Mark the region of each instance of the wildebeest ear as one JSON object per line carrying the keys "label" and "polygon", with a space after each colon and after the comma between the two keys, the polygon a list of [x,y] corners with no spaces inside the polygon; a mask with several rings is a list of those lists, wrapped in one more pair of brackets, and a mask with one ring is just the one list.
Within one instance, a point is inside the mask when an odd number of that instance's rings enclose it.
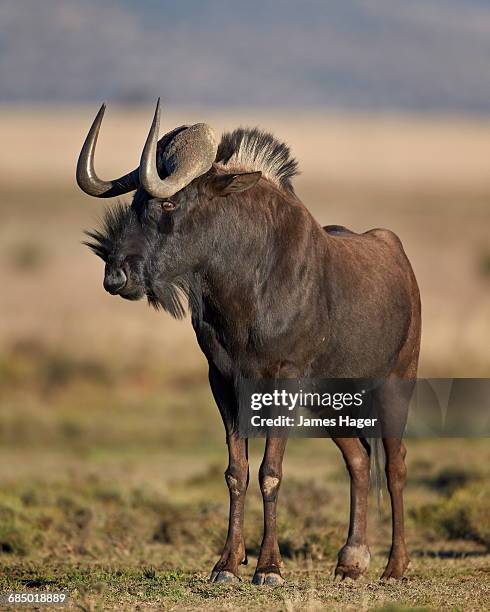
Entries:
{"label": "wildebeest ear", "polygon": [[234,174],[216,175],[211,178],[208,185],[212,193],[217,196],[225,196],[232,193],[236,193],[244,191],[254,186],[259,180],[262,174],[259,170],[255,172],[241,173]]}

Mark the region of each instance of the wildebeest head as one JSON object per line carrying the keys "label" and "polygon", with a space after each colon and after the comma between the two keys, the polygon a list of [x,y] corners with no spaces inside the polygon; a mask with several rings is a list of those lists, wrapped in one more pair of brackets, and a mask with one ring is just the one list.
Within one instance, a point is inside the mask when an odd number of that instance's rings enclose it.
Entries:
{"label": "wildebeest head", "polygon": [[[77,165],[76,179],[81,189],[91,196],[105,198],[118,196],[137,190],[131,207],[119,205],[106,212],[103,230],[88,233],[93,242],[85,243],[105,261],[104,288],[111,293],[130,299],[140,299],[145,293],[143,263],[149,248],[152,233],[147,223],[144,235],[138,221],[146,209],[148,200],[155,197],[163,198],[183,188],[196,177],[206,172],[214,161],[217,146],[213,130],[205,124],[178,127],[165,135],[158,142],[159,116],[159,101],[153,125],[142,155],[141,164],[138,168],[115,180],[105,181],[98,177],[94,168],[94,157],[97,140],[105,110],[105,104],[101,107],[92,125],[82,148]],[[152,161],[155,167],[149,162],[148,149],[157,153]]]}
{"label": "wildebeest head", "polygon": [[[203,258],[212,257],[214,247],[222,246],[223,227],[233,225],[237,234],[242,233],[240,248],[251,251],[258,239],[257,226],[263,222],[253,214],[269,215],[267,206],[258,205],[251,189],[263,175],[267,179],[264,183],[265,197],[269,197],[279,190],[287,197],[294,194],[290,179],[296,174],[297,163],[290,156],[289,148],[264,131],[239,129],[224,135],[218,148],[213,130],[204,123],[176,128],[158,140],[160,112],[158,103],[138,168],[114,181],[103,181],[97,177],[94,168],[94,151],[104,111],[104,105],[95,119],[82,149],[77,168],[77,182],[84,191],[96,197],[111,197],[137,189],[131,206],[124,215],[113,215],[106,218],[105,236],[93,234],[97,244],[90,247],[107,262],[105,288],[124,297],[134,294],[125,283],[131,275],[132,262],[139,262],[133,275],[144,288],[151,304],[161,306],[175,316],[180,316],[184,311],[179,298],[180,290],[191,297],[197,270],[202,272]],[[242,205],[248,201],[249,231],[240,223]],[[108,247],[100,248],[109,241],[113,247],[110,256]],[[129,223],[129,231],[124,230],[124,223]],[[141,274],[141,261],[145,270]],[[143,288],[136,295],[142,296]]]}

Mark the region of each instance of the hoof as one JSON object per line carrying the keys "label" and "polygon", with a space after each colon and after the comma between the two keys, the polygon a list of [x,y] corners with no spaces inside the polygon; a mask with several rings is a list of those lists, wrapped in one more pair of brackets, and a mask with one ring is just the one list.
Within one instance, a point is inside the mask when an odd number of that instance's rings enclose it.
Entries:
{"label": "hoof", "polygon": [[348,579],[356,580],[365,572],[368,567],[370,559],[370,553],[368,547],[365,545],[360,545],[356,546],[352,545],[345,545],[339,552],[337,565],[335,572],[334,581],[339,582]]}
{"label": "hoof", "polygon": [[285,582],[280,573],[278,569],[272,571],[268,570],[257,570],[254,575],[252,579],[252,584],[258,585],[280,586]]}
{"label": "hoof", "polygon": [[390,559],[387,566],[380,579],[384,581],[387,580],[398,580],[403,579],[405,571],[410,567],[410,562],[409,557],[405,555],[397,558]]}
{"label": "hoof", "polygon": [[209,578],[209,582],[216,583],[227,583],[236,582],[240,581],[239,577],[234,574],[230,571],[224,570],[218,570],[220,571],[213,570]]}

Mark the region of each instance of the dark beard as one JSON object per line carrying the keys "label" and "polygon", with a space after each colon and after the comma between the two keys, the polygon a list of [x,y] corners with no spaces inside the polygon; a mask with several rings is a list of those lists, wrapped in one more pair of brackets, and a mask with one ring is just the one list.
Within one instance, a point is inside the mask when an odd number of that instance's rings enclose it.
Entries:
{"label": "dark beard", "polygon": [[155,281],[150,280],[147,287],[147,298],[149,305],[158,310],[162,309],[176,319],[180,319],[185,316],[187,308],[191,310],[193,317],[201,318],[202,312],[202,293],[199,278],[194,274],[177,277],[169,281],[160,280],[157,276]]}

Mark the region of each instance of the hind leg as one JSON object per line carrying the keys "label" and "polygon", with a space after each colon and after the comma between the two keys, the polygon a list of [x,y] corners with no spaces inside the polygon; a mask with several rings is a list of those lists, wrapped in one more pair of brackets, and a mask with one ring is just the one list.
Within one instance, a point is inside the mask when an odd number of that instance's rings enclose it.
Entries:
{"label": "hind leg", "polygon": [[393,578],[397,579],[402,577],[410,562],[405,541],[404,524],[403,491],[406,480],[406,471],[405,462],[406,450],[403,441],[389,438],[383,440],[386,457],[386,472],[388,489],[390,496],[392,512],[392,544],[388,563],[384,572],[381,579]]}
{"label": "hind leg", "polygon": [[381,579],[393,578],[397,579],[402,577],[409,564],[409,559],[405,541],[403,492],[406,481],[406,469],[405,462],[406,450],[401,438],[405,427],[411,395],[413,390],[414,381],[397,379],[393,377],[385,382],[377,394],[379,414],[381,418],[383,433],[382,441],[385,453],[386,463],[385,469],[391,504],[392,524],[392,543],[388,563]]}
{"label": "hind leg", "polygon": [[334,442],[342,452],[351,480],[350,494],[351,500],[349,530],[346,543],[340,550],[338,554],[338,562],[335,571],[335,580],[342,580],[346,578],[357,579],[365,572],[368,567],[370,559],[370,554],[367,542],[367,514],[368,496],[370,483],[369,470],[370,461],[368,451],[358,438],[334,438]]}

